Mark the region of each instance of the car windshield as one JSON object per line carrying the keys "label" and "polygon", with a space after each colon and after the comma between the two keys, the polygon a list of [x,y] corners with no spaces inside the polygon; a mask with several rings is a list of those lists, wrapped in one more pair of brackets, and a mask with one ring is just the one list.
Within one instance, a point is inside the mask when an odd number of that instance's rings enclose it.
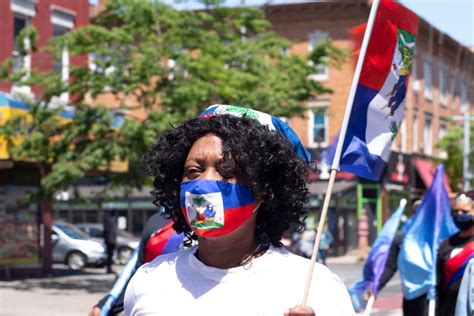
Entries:
{"label": "car windshield", "polygon": [[71,238],[76,239],[83,240],[87,240],[89,236],[80,230],[75,227],[71,225],[63,224],[55,224],[55,226]]}
{"label": "car windshield", "polygon": [[97,238],[102,238],[103,236],[103,230],[99,228],[91,227],[89,227],[89,233],[92,237]]}

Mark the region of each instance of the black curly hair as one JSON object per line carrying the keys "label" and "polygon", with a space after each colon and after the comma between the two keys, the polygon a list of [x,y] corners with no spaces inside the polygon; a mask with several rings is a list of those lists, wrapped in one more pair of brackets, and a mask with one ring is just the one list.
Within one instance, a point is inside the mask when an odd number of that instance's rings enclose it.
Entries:
{"label": "black curly hair", "polygon": [[225,115],[220,115],[206,118],[196,118],[185,121],[177,127],[166,130],[157,140],[144,157],[150,175],[154,177],[154,204],[164,208],[163,216],[174,221],[173,228],[178,232],[184,232],[186,237],[185,245],[189,245],[197,236],[192,232],[181,211],[179,194],[184,170],[185,161],[192,146],[198,139],[208,134],[213,134],[221,139],[224,164],[219,171],[224,179],[234,177],[251,187],[255,196],[262,200],[257,217],[256,236],[260,242],[269,242],[278,247],[282,245],[280,241],[285,230],[291,227],[301,231],[306,213],[303,207],[308,199],[308,192],[305,181],[308,171],[308,165],[297,154],[293,146],[285,137],[252,119]]}

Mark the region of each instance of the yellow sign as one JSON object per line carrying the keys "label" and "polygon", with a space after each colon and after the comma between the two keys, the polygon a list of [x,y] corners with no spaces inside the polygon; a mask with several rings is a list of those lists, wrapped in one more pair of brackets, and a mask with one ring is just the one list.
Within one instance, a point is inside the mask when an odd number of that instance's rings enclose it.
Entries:
{"label": "yellow sign", "polygon": [[[0,106],[0,125],[4,124],[9,120],[13,119],[17,117],[22,117],[27,122],[31,120],[32,118],[28,111],[29,110],[7,106]],[[113,172],[122,173],[128,171],[128,160],[123,161],[118,157],[111,161],[110,168],[100,168],[101,171],[109,171]],[[0,136],[0,160],[8,160],[12,158],[9,152],[9,145],[4,137]],[[17,146],[23,141],[24,137],[20,136],[13,140],[13,146]],[[61,117],[60,120],[67,121],[71,119]]]}

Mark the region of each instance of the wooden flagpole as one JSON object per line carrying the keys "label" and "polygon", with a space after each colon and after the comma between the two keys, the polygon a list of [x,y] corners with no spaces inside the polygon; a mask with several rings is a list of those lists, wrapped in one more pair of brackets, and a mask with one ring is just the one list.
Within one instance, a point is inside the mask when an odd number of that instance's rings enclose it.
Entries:
{"label": "wooden flagpole", "polygon": [[373,295],[371,295],[368,300],[363,316],[369,316],[373,306],[375,300],[375,296]]}
{"label": "wooden flagpole", "polygon": [[341,131],[339,136],[328,185],[319,222],[308,273],[301,306],[306,306],[310,287],[311,285],[314,268],[318,253],[321,237],[325,222],[333,189],[334,182],[339,165],[341,156],[342,148],[349,120],[357,87],[371,34],[380,0],[374,0],[372,6],[369,17],[360,52],[355,71],[348,99],[346,105],[346,109],[344,119],[341,127]]}
{"label": "wooden flagpole", "polygon": [[428,316],[434,316],[435,314],[435,309],[436,303],[435,299],[430,299],[429,302],[429,309]]}

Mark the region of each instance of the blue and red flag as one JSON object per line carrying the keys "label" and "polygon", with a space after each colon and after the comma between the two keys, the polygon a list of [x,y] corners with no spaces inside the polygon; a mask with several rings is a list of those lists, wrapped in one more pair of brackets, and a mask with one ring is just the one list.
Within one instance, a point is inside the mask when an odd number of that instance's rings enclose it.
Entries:
{"label": "blue and red flag", "polygon": [[179,250],[185,236],[181,233],[179,234],[172,228],[173,222],[170,222],[162,228],[151,235],[148,240],[146,247],[144,262],[150,262],[156,257],[160,255],[175,252]]}
{"label": "blue and red flag", "polygon": [[471,241],[457,254],[447,260],[445,264],[443,273],[446,281],[445,288],[449,287],[453,283],[462,278],[468,264],[470,260],[474,259],[474,241]]}
{"label": "blue and red flag", "polygon": [[441,241],[449,237],[458,231],[453,221],[451,214],[449,197],[445,186],[444,177],[444,169],[442,165],[438,165],[433,182],[431,186],[425,195],[420,206],[410,221],[405,224],[405,235],[398,259],[398,267],[402,284],[402,290],[405,298],[411,300],[428,293],[428,299],[434,299],[436,295],[436,262],[438,253],[438,249]]}
{"label": "blue and red flag", "polygon": [[391,144],[397,133],[403,119],[408,77],[412,61],[414,57],[415,41],[418,25],[418,17],[409,10],[391,0],[382,0],[379,5],[358,82],[345,136],[343,142],[339,168],[371,180],[379,179],[388,161]]}

